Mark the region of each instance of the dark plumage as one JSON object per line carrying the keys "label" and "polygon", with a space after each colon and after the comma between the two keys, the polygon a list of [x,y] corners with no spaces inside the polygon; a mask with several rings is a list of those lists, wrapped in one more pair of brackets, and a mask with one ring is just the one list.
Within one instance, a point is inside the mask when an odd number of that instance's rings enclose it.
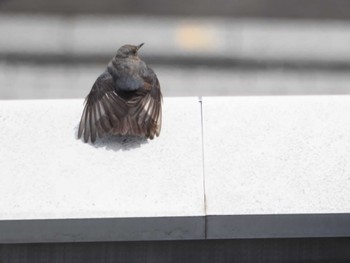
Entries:
{"label": "dark plumage", "polygon": [[94,142],[97,137],[101,137],[106,134],[144,136],[151,139],[160,135],[162,114],[161,110],[162,96],[159,82],[155,73],[139,58],[137,53],[139,49],[143,44],[138,46],[128,45],[122,46],[117,52],[116,56],[110,61],[105,71],[98,77],[86,99],[84,108],[78,130],[78,138],[83,137],[85,142],[89,141]]}

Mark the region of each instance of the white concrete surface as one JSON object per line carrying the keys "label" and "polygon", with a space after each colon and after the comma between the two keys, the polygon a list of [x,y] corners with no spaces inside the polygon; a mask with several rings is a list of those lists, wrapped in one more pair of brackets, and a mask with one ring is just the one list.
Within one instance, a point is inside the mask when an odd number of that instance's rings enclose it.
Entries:
{"label": "white concrete surface", "polygon": [[350,96],[295,96],[283,97],[246,97],[204,98],[203,103],[204,150],[205,156],[206,211],[208,215],[294,214],[350,213]]}
{"label": "white concrete surface", "polygon": [[[111,137],[97,141],[96,145],[85,144],[74,137],[82,109],[82,100],[56,100],[0,101],[0,139],[2,143],[0,150],[0,243],[151,240],[298,237],[321,237],[350,236],[350,96],[296,96],[288,97],[277,96],[273,97],[203,97],[201,108],[197,98],[164,98],[164,120],[161,136],[152,141]],[[204,140],[202,145],[202,130],[204,135]]]}
{"label": "white concrete surface", "polygon": [[95,218],[152,217],[187,216],[204,216],[202,178],[203,180],[200,117],[200,106],[196,98],[181,99],[181,108],[177,106],[178,100],[165,98],[163,125],[160,137],[152,141],[132,139],[124,140],[120,138],[106,138],[98,141],[95,145],[85,144],[76,138],[76,129],[81,116],[83,100],[58,100],[0,101],[0,124],[1,128],[0,167],[0,220],[29,219]]}
{"label": "white concrete surface", "polygon": [[242,238],[283,238],[306,237],[349,237],[350,230],[350,96],[295,96],[277,97],[247,97],[203,98],[204,156],[206,211],[206,239]]}

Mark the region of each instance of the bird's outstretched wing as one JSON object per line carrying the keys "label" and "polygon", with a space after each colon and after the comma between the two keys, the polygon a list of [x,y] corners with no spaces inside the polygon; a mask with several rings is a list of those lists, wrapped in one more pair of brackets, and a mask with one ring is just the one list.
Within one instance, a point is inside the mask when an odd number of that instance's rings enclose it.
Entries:
{"label": "bird's outstretched wing", "polygon": [[156,75],[152,69],[148,68],[147,74],[143,77],[144,83],[143,87],[135,91],[135,96],[132,96],[130,100],[127,101],[129,108],[129,114],[132,120],[135,120],[137,129],[142,131],[143,134],[148,138],[152,139],[160,134],[162,122],[162,96],[160,88],[160,84]]}
{"label": "bird's outstretched wing", "polygon": [[88,142],[90,137],[91,142],[95,141],[97,137],[101,137],[105,134],[109,133],[116,127],[120,127],[125,117],[128,113],[128,106],[124,99],[120,98],[115,91],[115,83],[112,76],[107,72],[105,72],[98,77],[93,86],[85,101],[85,105],[79,126],[78,133],[78,138],[83,137],[85,142]]}

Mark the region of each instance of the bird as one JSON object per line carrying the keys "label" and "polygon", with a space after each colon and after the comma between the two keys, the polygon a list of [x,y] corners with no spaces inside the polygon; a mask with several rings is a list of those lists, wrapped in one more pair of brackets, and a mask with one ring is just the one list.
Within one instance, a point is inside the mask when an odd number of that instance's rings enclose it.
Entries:
{"label": "bird", "polygon": [[100,138],[107,134],[127,136],[133,136],[144,137],[148,139],[152,139],[160,135],[162,120],[162,94],[159,81],[155,73],[138,55],[138,51],[145,43],[138,45],[123,45],[118,49],[116,54],[109,62],[104,72],[97,78],[92,87],[84,102],[84,106],[78,130],[78,140],[82,137],[85,143],[89,142],[94,143],[97,137]]}

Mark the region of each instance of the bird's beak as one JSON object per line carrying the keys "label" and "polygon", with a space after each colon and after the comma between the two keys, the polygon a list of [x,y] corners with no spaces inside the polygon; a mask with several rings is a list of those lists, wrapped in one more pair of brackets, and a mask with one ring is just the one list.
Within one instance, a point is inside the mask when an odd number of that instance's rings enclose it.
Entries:
{"label": "bird's beak", "polygon": [[144,44],[145,43],[141,43],[141,44],[137,46],[137,50],[139,50]]}

